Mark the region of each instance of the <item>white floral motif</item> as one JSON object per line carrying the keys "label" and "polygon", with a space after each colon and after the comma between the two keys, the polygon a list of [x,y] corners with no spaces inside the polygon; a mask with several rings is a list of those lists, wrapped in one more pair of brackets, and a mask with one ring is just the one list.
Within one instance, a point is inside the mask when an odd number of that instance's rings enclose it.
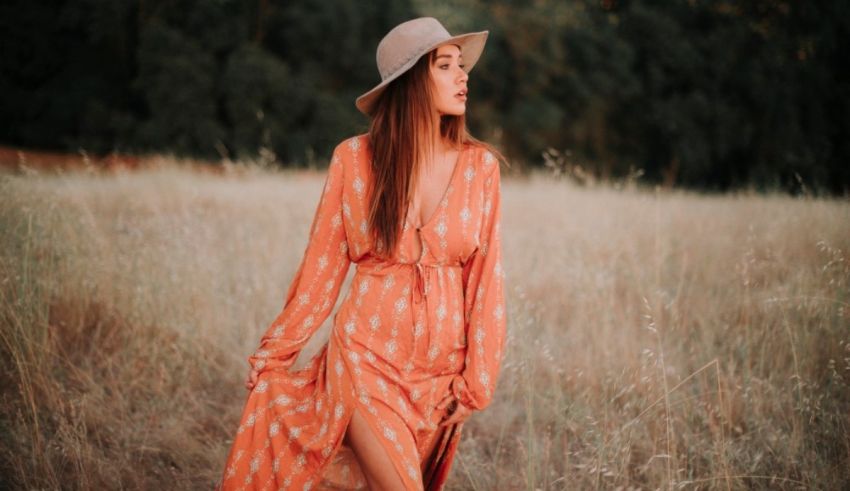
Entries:
{"label": "white floral motif", "polygon": [[460,215],[460,219],[465,223],[469,221],[471,217],[471,212],[469,208],[465,207],[461,210]]}
{"label": "white floral motif", "polygon": [[364,184],[358,175],[353,181],[353,186],[355,191],[358,195],[362,194],[362,193],[364,189]]}
{"label": "white floral motif", "polygon": [[338,419],[343,415],[344,411],[344,407],[341,403],[337,403],[336,407],[335,408],[335,419]]}
{"label": "white floral motif", "polygon": [[396,440],[396,434],[394,430],[388,426],[384,426],[383,431],[385,438],[386,438],[391,441],[395,442]]}
{"label": "white floral motif", "polygon": [[261,380],[256,386],[254,389],[257,393],[265,393],[268,387],[268,382],[265,380]]}
{"label": "white floral motif", "polygon": [[353,137],[349,139],[348,144],[350,149],[356,152],[359,150],[360,146],[360,142],[358,137]]}
{"label": "white floral motif", "polygon": [[392,356],[396,353],[397,345],[396,340],[392,339],[386,343],[386,350],[389,355]]}
{"label": "white floral motif", "polygon": [[279,423],[277,422],[273,422],[269,427],[269,436],[276,436],[279,430]]}
{"label": "white floral motif", "polygon": [[436,315],[438,320],[441,321],[445,318],[447,314],[447,310],[445,304],[440,304],[436,310]]}
{"label": "white floral motif", "polygon": [[484,387],[489,387],[489,375],[486,370],[482,371],[479,377],[479,380]]}
{"label": "white floral motif", "polygon": [[407,306],[407,301],[405,297],[400,297],[396,300],[395,305],[395,309],[397,313],[400,313],[404,311]]}
{"label": "white floral motif", "polygon": [[372,316],[369,318],[370,327],[373,332],[378,330],[380,326],[381,322],[380,316],[376,314]]}
{"label": "white floral motif", "polygon": [[344,331],[348,334],[350,335],[354,333],[356,328],[356,326],[354,322],[350,320],[345,323],[344,327]]}
{"label": "white floral motif", "polygon": [[309,293],[305,292],[299,295],[298,300],[299,305],[305,305],[310,302],[309,301],[310,297]]}
{"label": "white floral motif", "polygon": [[448,230],[447,223],[446,225],[445,219],[441,219],[438,223],[436,229],[437,234],[441,237],[444,237]]}
{"label": "white floral motif", "polygon": [[474,177],[475,173],[475,172],[472,166],[468,166],[465,171],[464,175],[465,179],[467,182],[471,182]]}

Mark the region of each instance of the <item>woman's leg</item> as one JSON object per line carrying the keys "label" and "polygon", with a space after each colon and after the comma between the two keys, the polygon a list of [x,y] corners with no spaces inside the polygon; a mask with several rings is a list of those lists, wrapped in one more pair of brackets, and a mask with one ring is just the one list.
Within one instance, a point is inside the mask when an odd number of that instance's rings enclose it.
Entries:
{"label": "woman's leg", "polygon": [[372,491],[405,491],[405,486],[386,450],[380,443],[356,407],[344,437],[344,443],[351,447]]}

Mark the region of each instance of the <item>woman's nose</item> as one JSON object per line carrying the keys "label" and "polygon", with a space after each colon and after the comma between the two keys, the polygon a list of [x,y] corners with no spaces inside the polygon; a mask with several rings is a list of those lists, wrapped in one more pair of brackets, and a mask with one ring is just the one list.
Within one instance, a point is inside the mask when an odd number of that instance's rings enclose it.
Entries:
{"label": "woman's nose", "polygon": [[459,73],[457,78],[459,82],[466,82],[468,79],[468,75],[466,71],[459,67],[458,66]]}

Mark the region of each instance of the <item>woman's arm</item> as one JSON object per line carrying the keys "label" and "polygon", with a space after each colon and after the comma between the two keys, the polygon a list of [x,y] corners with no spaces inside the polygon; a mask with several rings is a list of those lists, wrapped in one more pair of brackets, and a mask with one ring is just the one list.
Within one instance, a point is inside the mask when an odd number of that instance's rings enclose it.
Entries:
{"label": "woman's arm", "polygon": [[467,323],[467,355],[463,372],[455,376],[451,383],[451,391],[460,403],[473,410],[482,410],[491,402],[499,374],[506,331],[505,299],[503,290],[504,276],[501,261],[500,217],[501,213],[501,189],[499,163],[488,151],[484,153],[485,182],[484,187],[484,204],[480,246],[466,266],[465,307]]}
{"label": "woman's arm", "polygon": [[299,352],[328,316],[336,302],[341,287],[350,265],[343,215],[344,164],[346,157],[343,142],[336,147],[332,156],[322,194],[314,216],[302,261],[289,288],[283,309],[262,337],[259,348],[248,358],[249,364],[258,374],[268,370],[288,369],[293,364]]}

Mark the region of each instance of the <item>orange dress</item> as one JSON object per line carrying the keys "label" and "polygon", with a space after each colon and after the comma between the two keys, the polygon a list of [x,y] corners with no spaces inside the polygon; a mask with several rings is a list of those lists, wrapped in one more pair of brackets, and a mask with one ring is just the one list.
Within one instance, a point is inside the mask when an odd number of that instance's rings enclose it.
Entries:
{"label": "orange dress", "polygon": [[[448,409],[436,410],[436,404],[449,394],[472,410],[483,410],[492,400],[502,358],[506,324],[500,242],[500,176],[498,160],[484,148],[470,143],[463,147],[437,210],[418,230],[405,220],[399,249],[390,261],[378,258],[367,227],[367,183],[371,172],[368,134],[351,137],[335,147],[319,204],[316,209],[303,259],[289,288],[282,312],[275,318],[248,362],[260,372],[257,384],[248,396],[218,490],[271,490],[366,489],[366,481],[352,452],[343,440],[350,419],[357,408],[387,452],[408,490],[442,489],[456,451],[463,423],[440,427]],[[334,319],[330,339],[302,369],[289,371],[299,352],[331,312],[352,261],[357,271]],[[422,454],[439,437],[431,456]]]}

